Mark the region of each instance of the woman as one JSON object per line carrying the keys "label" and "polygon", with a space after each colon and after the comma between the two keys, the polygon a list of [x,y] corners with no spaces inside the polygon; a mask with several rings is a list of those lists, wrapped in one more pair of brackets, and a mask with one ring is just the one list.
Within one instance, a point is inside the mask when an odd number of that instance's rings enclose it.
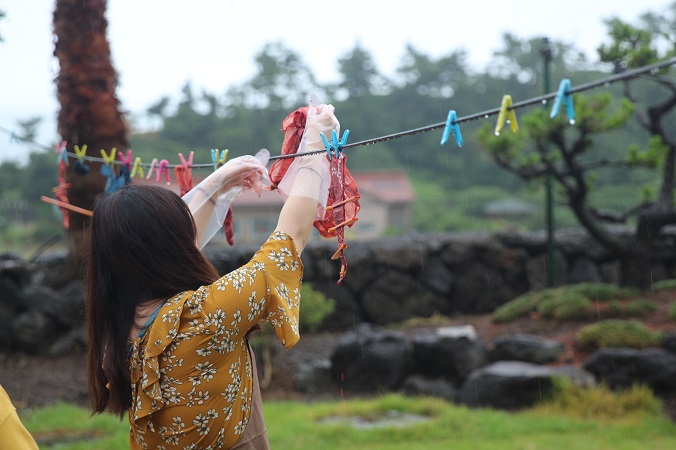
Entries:
{"label": "woman", "polygon": [[[218,199],[257,180],[266,168],[251,157],[238,158],[224,165],[193,190],[184,200],[164,188],[130,185],[100,199],[94,210],[91,228],[87,302],[89,388],[93,411],[128,415],[131,427],[130,448],[269,448],[263,419],[254,359],[246,335],[261,319],[270,321],[283,345],[289,348],[298,341],[298,317],[303,266],[299,257],[309,236],[318,206],[326,199],[329,178],[328,160],[322,155],[297,157],[278,189],[287,197],[274,232],[248,264],[220,278],[214,268],[200,252]],[[322,148],[319,132],[328,133],[339,126],[330,105],[310,106],[301,152]]]}

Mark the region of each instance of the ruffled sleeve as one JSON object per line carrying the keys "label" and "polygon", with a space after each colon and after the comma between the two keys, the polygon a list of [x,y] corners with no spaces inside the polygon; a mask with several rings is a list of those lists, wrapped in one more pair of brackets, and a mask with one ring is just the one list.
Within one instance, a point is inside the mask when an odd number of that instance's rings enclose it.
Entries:
{"label": "ruffled sleeve", "polygon": [[236,331],[230,327],[230,332],[245,333],[260,321],[266,319],[272,324],[279,339],[286,348],[293,346],[300,338],[299,328],[300,289],[302,282],[303,265],[292,238],[286,234],[278,231],[272,234],[266,242],[246,265],[222,277],[210,286],[211,307],[222,308],[227,317],[234,317],[230,325],[237,323]]}

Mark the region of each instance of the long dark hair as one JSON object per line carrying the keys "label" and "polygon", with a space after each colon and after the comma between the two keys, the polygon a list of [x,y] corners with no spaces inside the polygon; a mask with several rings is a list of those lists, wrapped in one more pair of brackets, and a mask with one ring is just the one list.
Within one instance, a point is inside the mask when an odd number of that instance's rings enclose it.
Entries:
{"label": "long dark hair", "polygon": [[219,277],[218,272],[197,248],[195,222],[186,204],[174,193],[163,187],[128,185],[111,194],[100,197],[94,210],[89,237],[89,255],[87,275],[88,288],[86,302],[88,338],[88,375],[91,406],[94,413],[108,411],[123,416],[131,405],[131,385],[127,357],[128,337],[135,318],[135,306],[159,299],[166,299],[178,293],[212,283]]}

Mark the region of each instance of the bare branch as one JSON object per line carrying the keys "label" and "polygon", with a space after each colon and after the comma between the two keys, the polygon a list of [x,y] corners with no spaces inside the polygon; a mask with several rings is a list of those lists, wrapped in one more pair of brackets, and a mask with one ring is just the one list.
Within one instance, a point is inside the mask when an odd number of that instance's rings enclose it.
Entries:
{"label": "bare branch", "polygon": [[589,208],[590,213],[598,220],[603,222],[619,224],[622,223],[626,223],[627,219],[632,216],[637,215],[648,209],[652,206],[652,203],[648,202],[638,205],[623,212],[617,213],[612,211],[593,208]]}

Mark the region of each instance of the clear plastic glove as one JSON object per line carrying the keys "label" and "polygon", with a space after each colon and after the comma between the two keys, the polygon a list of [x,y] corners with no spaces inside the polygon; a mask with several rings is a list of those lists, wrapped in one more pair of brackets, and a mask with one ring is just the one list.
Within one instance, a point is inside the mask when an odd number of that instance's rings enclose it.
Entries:
{"label": "clear plastic glove", "polygon": [[[314,155],[309,155],[295,158],[284,177],[278,185],[278,189],[285,198],[292,196],[312,198],[318,202],[318,207],[316,219],[321,220],[324,216],[327,203],[330,180],[330,164],[325,152]],[[314,97],[310,103],[305,130],[298,153],[307,152],[326,149],[320,135],[322,132],[328,139],[333,129],[339,135],[340,125],[334,114],[335,108],[331,105],[318,104]]]}
{"label": "clear plastic glove", "polygon": [[260,195],[263,186],[270,184],[266,168],[270,155],[267,149],[262,149],[254,156],[247,155],[232,159],[218,169],[182,197],[193,215],[198,229],[198,248],[203,248],[222,226],[232,202],[243,189],[252,189]]}

